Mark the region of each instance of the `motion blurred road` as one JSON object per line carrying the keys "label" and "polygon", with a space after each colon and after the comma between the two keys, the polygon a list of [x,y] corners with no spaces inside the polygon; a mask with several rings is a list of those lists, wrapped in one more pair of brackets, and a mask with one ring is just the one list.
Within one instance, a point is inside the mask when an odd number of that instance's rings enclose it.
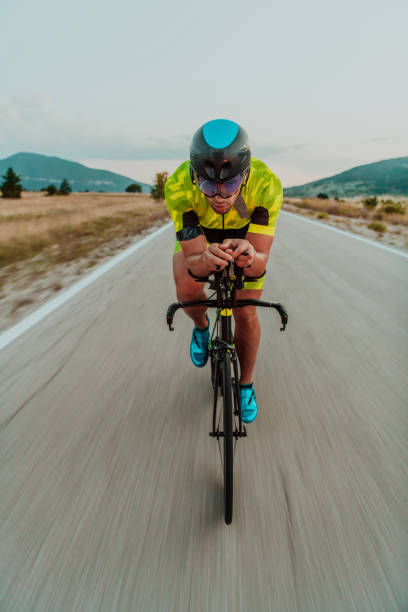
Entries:
{"label": "motion blurred road", "polygon": [[189,362],[188,347],[192,324],[182,312],[175,316],[175,333],[167,331],[163,314],[175,296],[170,272],[174,233],[170,229],[135,253],[0,352],[0,608],[2,612],[121,611],[167,611],[388,612],[408,610],[407,546],[407,399],[408,259],[287,215],[280,216],[263,298],[283,302],[290,313],[287,332],[279,332],[279,316],[273,311],[261,311],[262,338],[255,379],[261,414],[237,449],[234,518],[229,528],[223,522],[222,473],[216,440],[210,439],[211,399],[208,368],[196,369]]}

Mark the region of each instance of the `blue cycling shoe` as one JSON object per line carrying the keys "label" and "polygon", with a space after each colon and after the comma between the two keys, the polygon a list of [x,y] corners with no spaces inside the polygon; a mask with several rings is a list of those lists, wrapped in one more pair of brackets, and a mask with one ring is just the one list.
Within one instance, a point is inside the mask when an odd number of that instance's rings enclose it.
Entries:
{"label": "blue cycling shoe", "polygon": [[190,353],[191,359],[194,365],[198,367],[204,367],[206,364],[208,359],[209,353],[208,345],[209,341],[209,320],[207,314],[206,316],[208,324],[207,329],[201,330],[196,326],[195,326],[192,333],[192,337],[190,345]]}
{"label": "blue cycling shoe", "polygon": [[252,384],[250,385],[240,386],[241,412],[241,416],[242,422],[247,423],[251,423],[256,419],[258,410],[256,398],[254,389]]}

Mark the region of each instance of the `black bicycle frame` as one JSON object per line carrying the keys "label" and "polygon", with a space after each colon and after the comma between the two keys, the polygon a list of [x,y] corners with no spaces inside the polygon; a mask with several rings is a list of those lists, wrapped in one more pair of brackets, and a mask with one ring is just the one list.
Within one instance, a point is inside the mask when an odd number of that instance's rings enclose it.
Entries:
{"label": "black bicycle frame", "polygon": [[221,336],[217,336],[214,340],[211,337],[211,349],[214,361],[214,392],[213,409],[212,430],[209,435],[216,438],[223,437],[224,433],[217,428],[217,405],[221,366],[228,351],[233,369],[234,380],[233,397],[234,404],[236,409],[234,413],[239,418],[239,428],[232,431],[235,438],[246,436],[246,431],[242,424],[239,392],[237,388],[237,381],[239,380],[238,367],[238,359],[232,336],[231,315],[223,315],[221,310],[218,310],[217,317],[215,325],[217,325],[219,317],[221,321]]}
{"label": "black bicycle frame", "polygon": [[[212,370],[212,380],[214,395],[212,429],[209,435],[217,439],[219,448],[223,447],[224,491],[225,523],[230,524],[232,520],[233,498],[233,476],[234,446],[238,439],[247,435],[246,429],[242,422],[241,414],[239,380],[238,373],[238,359],[232,336],[232,326],[231,322],[233,309],[246,306],[267,307],[276,309],[280,315],[282,324],[281,331],[285,329],[288,319],[288,315],[281,304],[252,299],[236,299],[236,291],[243,288],[246,280],[252,281],[256,279],[244,277],[242,268],[235,266],[233,275],[229,276],[230,264],[222,271],[215,271],[213,280],[206,277],[196,277],[189,271],[190,275],[194,277],[197,282],[210,282],[210,288],[216,292],[216,299],[173,303],[168,308],[166,318],[170,331],[174,329],[172,325],[175,312],[180,308],[199,306],[217,308],[217,315],[210,341],[209,347]],[[218,395],[221,386],[223,395],[222,405],[217,412]],[[223,427],[221,432],[219,425],[222,417]],[[231,376],[231,364],[232,364],[234,376]],[[234,416],[238,418],[238,427]],[[217,413],[219,417],[217,426]]]}
{"label": "black bicycle frame", "polygon": [[[236,291],[243,288],[245,281],[254,281],[253,277],[244,277],[242,268],[234,265],[234,273],[232,277],[229,276],[229,266],[222,271],[215,271],[213,280],[207,277],[197,277],[188,269],[189,274],[198,282],[210,282],[210,289],[215,290],[217,294],[216,299],[209,299],[197,301],[177,302],[170,305],[167,311],[166,318],[170,331],[174,331],[173,320],[176,311],[181,308],[200,306],[218,309],[217,317],[221,317],[221,341],[225,346],[216,347],[216,363],[214,395],[213,430],[210,435],[218,437],[223,433],[216,430],[216,409],[218,382],[222,360],[225,351],[229,350],[234,372],[235,381],[238,381],[238,371],[237,356],[233,342],[231,324],[231,316],[222,316],[223,311],[241,307],[250,306],[273,308],[279,313],[282,325],[279,331],[284,331],[288,321],[288,316],[286,311],[280,303],[251,299],[236,299]],[[239,397],[234,400],[238,404],[239,431],[233,434],[237,437],[244,434],[245,428],[242,427]]]}

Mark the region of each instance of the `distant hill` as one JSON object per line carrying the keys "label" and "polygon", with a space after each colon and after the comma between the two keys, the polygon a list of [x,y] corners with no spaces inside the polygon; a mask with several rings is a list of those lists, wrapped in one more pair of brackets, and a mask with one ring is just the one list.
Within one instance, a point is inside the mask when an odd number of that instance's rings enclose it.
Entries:
{"label": "distant hill", "polygon": [[364,195],[385,195],[408,196],[408,157],[402,157],[359,166],[330,177],[311,182],[300,186],[291,187],[284,190],[285,197],[314,197],[323,192],[332,197],[350,197]]}
{"label": "distant hill", "polygon": [[87,191],[123,192],[128,185],[135,182],[141,185],[143,193],[150,193],[151,185],[143,183],[134,179],[108,171],[89,168],[82,164],[55,157],[32,153],[21,152],[0,160],[0,176],[4,175],[10,165],[21,178],[23,189],[38,191],[52,183],[58,187],[63,178],[67,178],[71,185],[73,191]]}

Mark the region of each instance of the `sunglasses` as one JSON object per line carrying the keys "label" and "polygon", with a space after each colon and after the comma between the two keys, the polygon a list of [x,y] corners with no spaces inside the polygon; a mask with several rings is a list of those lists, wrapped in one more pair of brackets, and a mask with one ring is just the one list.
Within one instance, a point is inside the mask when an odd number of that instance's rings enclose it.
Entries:
{"label": "sunglasses", "polygon": [[227,181],[222,183],[216,183],[205,179],[197,175],[197,183],[200,190],[204,195],[210,198],[214,197],[218,195],[225,199],[231,197],[240,187],[243,181],[244,177],[240,174]]}

